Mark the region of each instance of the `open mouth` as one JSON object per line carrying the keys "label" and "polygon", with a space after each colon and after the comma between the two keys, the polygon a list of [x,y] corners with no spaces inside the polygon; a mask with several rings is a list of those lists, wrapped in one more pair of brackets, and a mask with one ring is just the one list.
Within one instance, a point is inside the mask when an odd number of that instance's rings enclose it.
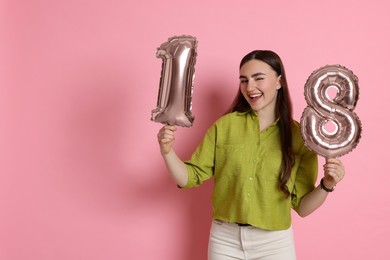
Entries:
{"label": "open mouth", "polygon": [[261,93],[256,93],[258,94],[253,94],[249,95],[250,99],[252,100],[256,100],[263,96],[263,94]]}

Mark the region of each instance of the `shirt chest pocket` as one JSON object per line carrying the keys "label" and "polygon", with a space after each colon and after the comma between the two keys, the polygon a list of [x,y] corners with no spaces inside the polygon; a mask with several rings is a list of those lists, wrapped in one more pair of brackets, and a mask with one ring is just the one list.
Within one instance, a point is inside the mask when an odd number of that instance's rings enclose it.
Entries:
{"label": "shirt chest pocket", "polygon": [[272,182],[278,181],[281,167],[282,159],[282,154],[280,150],[278,149],[274,149],[271,147],[267,149],[261,150],[258,157],[259,161],[256,168],[257,173],[256,173],[259,178],[265,180],[274,181]]}
{"label": "shirt chest pocket", "polygon": [[248,154],[250,154],[250,148],[242,144],[222,144],[216,146],[215,163],[215,174],[223,174],[224,176],[233,175],[239,175],[244,169],[245,171],[245,166],[248,162]]}

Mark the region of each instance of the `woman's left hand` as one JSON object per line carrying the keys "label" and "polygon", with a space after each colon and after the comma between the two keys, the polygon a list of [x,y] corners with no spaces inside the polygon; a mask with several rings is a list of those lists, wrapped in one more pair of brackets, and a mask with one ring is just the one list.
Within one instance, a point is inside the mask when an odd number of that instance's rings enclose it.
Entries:
{"label": "woman's left hand", "polygon": [[326,163],[324,165],[324,185],[329,188],[334,186],[338,183],[344,178],[345,172],[343,163],[338,159],[326,159]]}

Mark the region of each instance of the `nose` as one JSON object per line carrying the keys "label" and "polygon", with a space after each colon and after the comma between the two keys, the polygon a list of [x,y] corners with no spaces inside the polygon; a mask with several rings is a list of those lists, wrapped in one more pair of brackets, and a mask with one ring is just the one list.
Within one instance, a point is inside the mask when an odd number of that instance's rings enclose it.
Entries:
{"label": "nose", "polygon": [[251,78],[248,80],[247,89],[247,91],[254,90],[256,87],[255,80]]}

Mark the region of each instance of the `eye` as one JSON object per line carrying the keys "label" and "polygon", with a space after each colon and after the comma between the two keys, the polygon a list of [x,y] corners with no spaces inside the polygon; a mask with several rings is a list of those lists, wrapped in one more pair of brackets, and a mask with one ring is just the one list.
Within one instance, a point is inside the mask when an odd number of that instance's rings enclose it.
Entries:
{"label": "eye", "polygon": [[241,79],[240,82],[241,84],[245,84],[249,82],[248,81],[247,79]]}
{"label": "eye", "polygon": [[265,78],[261,77],[257,77],[256,79],[255,77],[255,81],[263,80]]}

